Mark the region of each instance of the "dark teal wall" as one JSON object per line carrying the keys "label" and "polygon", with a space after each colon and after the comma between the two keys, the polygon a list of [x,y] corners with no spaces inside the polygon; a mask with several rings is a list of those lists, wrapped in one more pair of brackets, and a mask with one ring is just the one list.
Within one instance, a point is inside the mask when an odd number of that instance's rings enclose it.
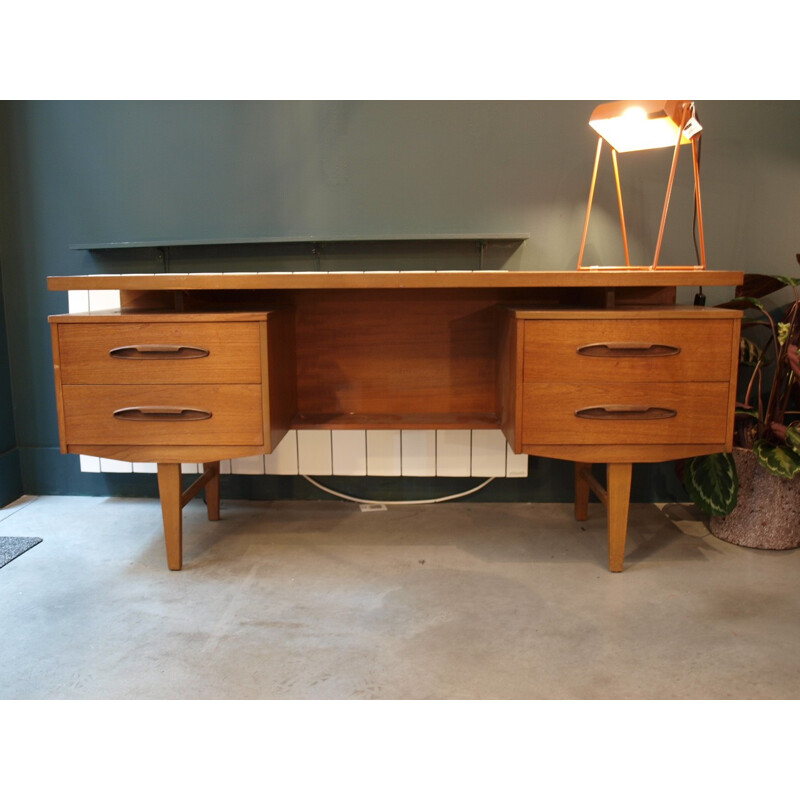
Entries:
{"label": "dark teal wall", "polygon": [[[5,297],[3,290],[3,279],[5,251],[0,254],[0,507],[22,495],[22,485],[18,450],[16,446],[16,439],[12,395],[11,374],[8,351]],[[2,137],[7,127],[8,118],[4,108],[0,105],[0,187],[6,189],[8,185],[8,153]],[[7,205],[4,201],[0,206],[0,236],[7,240],[10,229],[7,213]]]}
{"label": "dark teal wall", "polygon": [[[103,102],[40,101],[1,103],[0,150],[4,165],[0,248],[17,442],[25,492],[140,492],[155,482],[147,476],[79,475],[76,458],[59,455],[47,314],[66,311],[66,294],[46,292],[45,276],[99,271],[152,272],[164,268],[152,250],[130,257],[69,250],[72,243],[141,240],[487,232],[530,232],[531,238],[502,265],[516,269],[573,269],[577,258],[594,151],[594,136],[586,123],[596,101],[532,102]],[[796,223],[800,209],[800,102],[698,102],[705,133],[702,158],[703,194],[709,266],[767,272],[789,270],[798,248]],[[634,259],[651,260],[668,165],[663,152],[639,155],[636,162],[621,161]],[[213,263],[180,261],[177,267],[196,269],[313,268],[314,260],[306,250],[265,251],[241,248],[214,253]],[[608,263],[620,260],[615,203],[609,196],[611,168],[607,165],[593,218],[587,262]],[[684,157],[661,263],[684,263],[692,258],[689,205],[689,161]],[[366,247],[334,255],[341,267],[351,258],[378,266],[408,258],[415,268],[435,267],[449,256],[439,247],[400,253]],[[540,476],[539,499],[568,497],[571,479],[557,470]],[[642,491],[664,495],[672,491],[673,479],[642,471]],[[301,493],[294,481],[259,479],[274,494]],[[254,490],[241,483],[232,488],[245,494]]]}
{"label": "dark teal wall", "polygon": [[1,274],[0,277],[0,507],[22,495],[22,485],[19,461],[19,453],[16,446],[11,386],[11,376],[8,355],[5,317]]}

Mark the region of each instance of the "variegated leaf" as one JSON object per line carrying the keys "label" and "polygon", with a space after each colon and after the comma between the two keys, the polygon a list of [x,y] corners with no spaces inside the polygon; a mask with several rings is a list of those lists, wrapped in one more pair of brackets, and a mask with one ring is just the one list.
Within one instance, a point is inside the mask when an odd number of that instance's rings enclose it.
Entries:
{"label": "variegated leaf", "polygon": [[795,423],[787,428],[786,433],[786,444],[796,453],[800,456],[800,428],[797,423]]}
{"label": "variegated leaf", "polygon": [[750,366],[756,366],[759,360],[762,356],[762,350],[754,342],[744,337],[740,337],[740,363]]}
{"label": "variegated leaf", "polygon": [[796,452],[785,445],[774,445],[764,440],[758,440],[753,447],[753,451],[759,463],[771,473],[779,477],[790,479],[800,473],[800,453]]}
{"label": "variegated leaf", "polygon": [[688,460],[684,474],[684,485],[691,499],[700,510],[713,516],[723,516],[729,514],[736,507],[738,496],[738,476],[733,458],[728,452],[696,457]]}

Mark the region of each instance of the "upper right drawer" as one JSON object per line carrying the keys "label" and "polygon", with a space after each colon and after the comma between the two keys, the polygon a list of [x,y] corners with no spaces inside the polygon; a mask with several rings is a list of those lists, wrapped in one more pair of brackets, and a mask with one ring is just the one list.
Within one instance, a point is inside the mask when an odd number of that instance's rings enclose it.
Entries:
{"label": "upper right drawer", "polygon": [[598,319],[585,320],[526,320],[524,324],[524,353],[523,382],[572,381],[707,381],[729,381],[731,373],[735,326],[732,319]]}

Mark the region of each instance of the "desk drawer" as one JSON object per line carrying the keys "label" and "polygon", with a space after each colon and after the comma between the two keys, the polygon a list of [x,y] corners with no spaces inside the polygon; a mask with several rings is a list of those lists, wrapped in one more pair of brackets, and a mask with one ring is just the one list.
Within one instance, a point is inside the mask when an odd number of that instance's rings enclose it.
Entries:
{"label": "desk drawer", "polygon": [[589,320],[559,320],[525,321],[523,382],[576,381],[664,382],[679,381],[728,381],[730,377],[734,327],[733,320],[617,319],[593,319]]}
{"label": "desk drawer", "polygon": [[261,329],[258,322],[178,322],[74,323],[58,325],[58,335],[62,380],[63,384],[142,384],[261,383]]}
{"label": "desk drawer", "polygon": [[561,444],[644,444],[725,443],[727,430],[727,415],[722,411],[728,407],[729,388],[727,383],[605,383],[592,384],[574,383],[527,384],[523,386],[522,445]]}
{"label": "desk drawer", "polygon": [[63,388],[66,445],[259,445],[264,443],[261,385],[236,385],[188,384],[179,386],[152,385],[130,386],[97,386],[69,385]]}

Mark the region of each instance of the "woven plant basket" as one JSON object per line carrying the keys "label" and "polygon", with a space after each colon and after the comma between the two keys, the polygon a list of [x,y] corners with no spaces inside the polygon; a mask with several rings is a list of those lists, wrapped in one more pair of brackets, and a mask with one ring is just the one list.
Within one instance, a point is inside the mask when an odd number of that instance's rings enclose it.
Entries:
{"label": "woven plant basket", "polygon": [[800,547],[800,475],[790,480],[775,476],[759,465],[753,452],[747,449],[735,448],[733,454],[739,478],[738,503],[733,512],[727,516],[710,518],[710,530],[715,536],[725,541],[747,547],[771,550],[782,550]]}

